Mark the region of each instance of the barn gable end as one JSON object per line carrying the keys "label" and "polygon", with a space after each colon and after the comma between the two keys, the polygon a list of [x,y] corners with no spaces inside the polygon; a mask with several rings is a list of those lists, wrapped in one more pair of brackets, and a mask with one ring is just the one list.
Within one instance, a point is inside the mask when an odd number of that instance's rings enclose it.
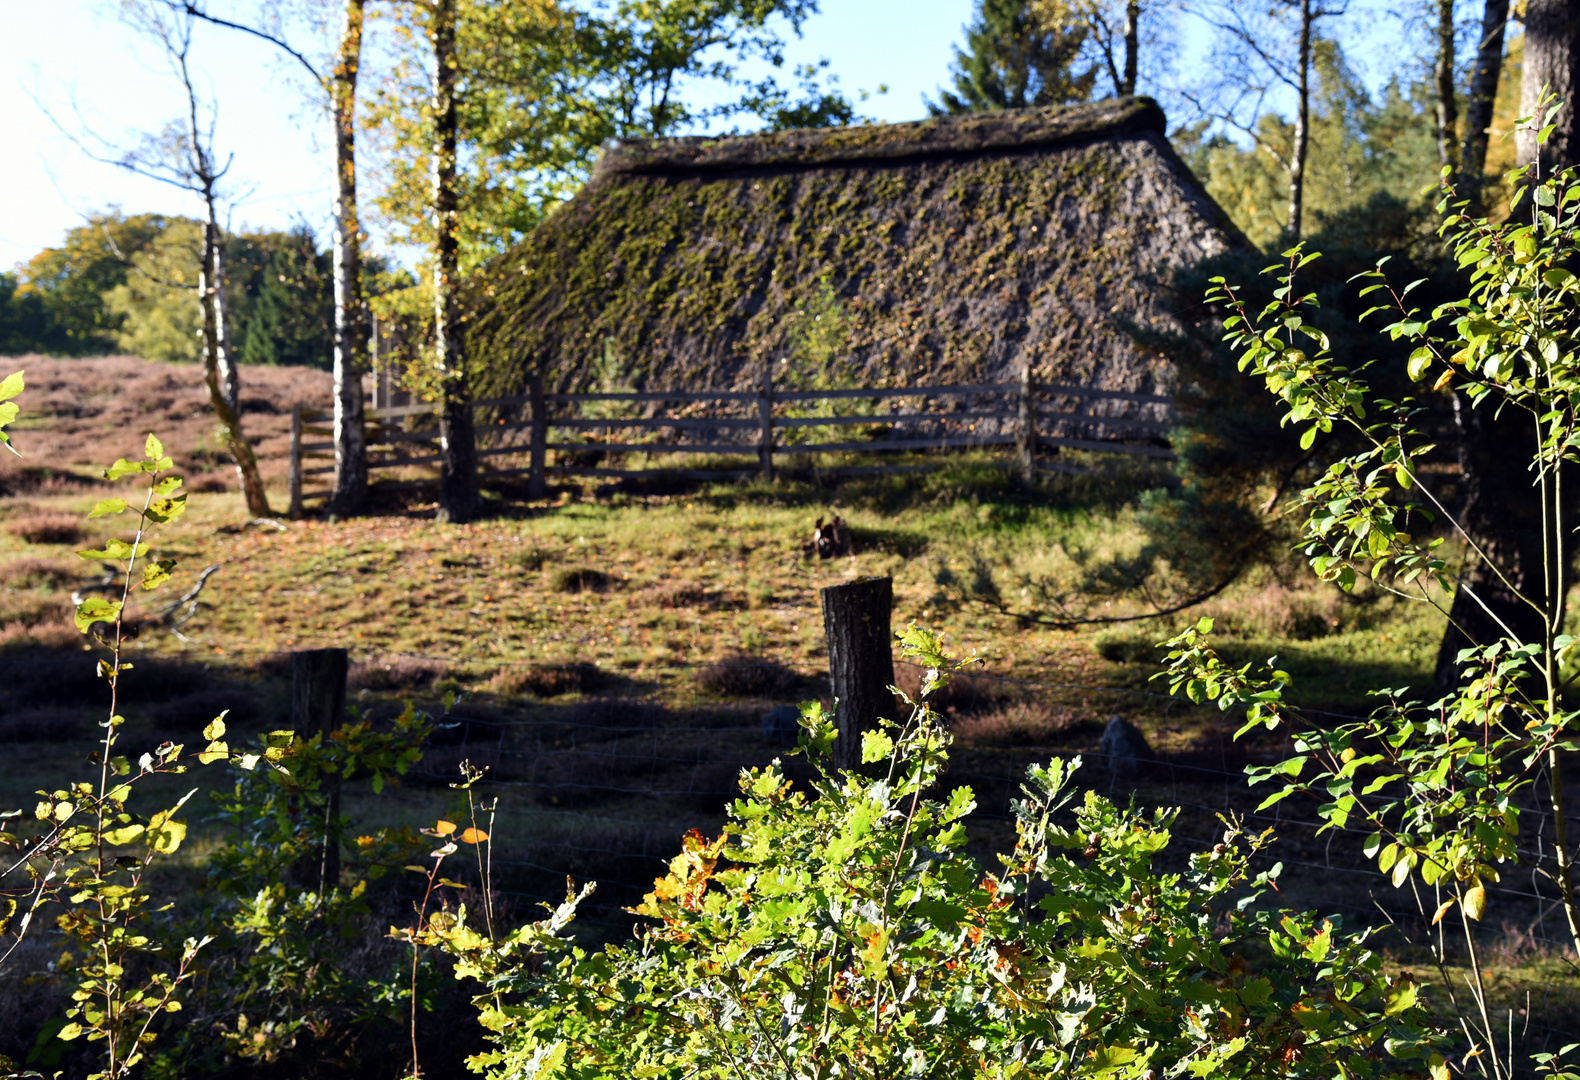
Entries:
{"label": "barn gable end", "polygon": [[1163,112],[1149,99],[1124,99],[1089,105],[846,129],[632,142],[610,149],[584,190],[480,277],[469,336],[487,394],[522,393],[532,366],[541,365],[557,389],[589,388],[610,355],[620,360],[626,381],[651,389],[748,387],[772,360],[780,381],[808,382],[813,368],[835,356],[822,376],[850,386],[1009,380],[1029,361],[1037,379],[1140,392],[1167,390],[1167,364],[1140,351],[1123,325],[1162,326],[1169,321],[1155,285],[1174,270],[1244,241],[1172,151],[1165,137]]}

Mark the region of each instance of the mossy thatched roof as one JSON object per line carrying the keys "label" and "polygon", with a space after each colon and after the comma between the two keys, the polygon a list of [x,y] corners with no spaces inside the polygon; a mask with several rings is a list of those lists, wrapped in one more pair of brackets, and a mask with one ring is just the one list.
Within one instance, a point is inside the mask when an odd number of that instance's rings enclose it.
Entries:
{"label": "mossy thatched roof", "polygon": [[1126,326],[1166,326],[1169,317],[1157,286],[1177,268],[1242,242],[1231,224],[1166,142],[1164,114],[1147,98],[843,129],[622,143],[608,151],[583,191],[479,276],[469,340],[485,394],[521,393],[531,367],[542,364],[552,387],[586,389],[608,380],[612,357],[623,381],[651,389],[754,386],[766,362],[775,361],[778,381],[875,385],[1012,379],[1029,360],[1038,379],[1136,391],[1168,388],[1167,363],[1140,351]]}

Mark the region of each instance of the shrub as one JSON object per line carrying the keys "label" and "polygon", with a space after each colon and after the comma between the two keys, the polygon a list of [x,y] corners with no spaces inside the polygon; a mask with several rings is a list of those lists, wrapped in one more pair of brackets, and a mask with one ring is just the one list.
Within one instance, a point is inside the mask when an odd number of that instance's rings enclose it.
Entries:
{"label": "shrub", "polygon": [[[1070,785],[1079,760],[1031,768],[1016,814],[1017,844],[998,871],[985,871],[964,853],[970,789],[941,790],[950,738],[924,697],[906,720],[863,735],[862,759],[880,775],[839,774],[825,765],[836,735],[831,716],[814,703],[805,707],[803,747],[819,768],[811,796],[795,790],[778,764],[741,773],[730,822],[714,840],[693,831],[635,913],[648,920],[632,942],[575,949],[565,933],[592,887],[572,892],[547,919],[506,932],[472,925],[465,905],[423,921],[420,937],[457,957],[456,975],[481,979],[487,989],[476,999],[495,1047],[471,1063],[491,1077],[755,1077],[944,1078],[1209,1076],[1382,1077],[1444,1069],[1413,982],[1386,974],[1379,957],[1335,918],[1266,909],[1257,903],[1277,873],[1252,874],[1247,864],[1268,836],[1248,836],[1232,823],[1213,850],[1192,855],[1183,873],[1159,870],[1177,811],[1120,810],[1091,791],[1078,800]],[[912,628],[904,647],[933,671],[927,690],[951,668],[936,638]]]}
{"label": "shrub", "polygon": [[1006,703],[984,711],[950,719],[949,729],[955,737],[983,744],[1006,745],[1045,745],[1056,737],[1091,725],[1095,721],[1069,708],[1042,701],[1021,701]]}
{"label": "shrub", "polygon": [[551,576],[549,585],[553,591],[563,593],[602,592],[609,587],[611,578],[605,572],[587,567],[571,567],[557,570]]}
{"label": "shrub", "polygon": [[[1466,297],[1423,311],[1408,297],[1422,282],[1396,287],[1381,264],[1360,276],[1362,291],[1391,322],[1383,332],[1413,348],[1403,366],[1408,380],[1458,394],[1468,427],[1498,434],[1493,454],[1529,495],[1479,489],[1509,520],[1491,523],[1472,498],[1465,511],[1483,518],[1456,519],[1421,462],[1435,447],[1425,427],[1426,396],[1381,394],[1370,381],[1398,375],[1336,354],[1328,335],[1311,323],[1316,297],[1302,293],[1301,269],[1320,256],[1297,246],[1283,253],[1274,300],[1259,309],[1245,302],[1243,288],[1219,278],[1208,297],[1226,308],[1225,337],[1243,370],[1262,380],[1305,449],[1336,435],[1354,451],[1327,466],[1298,496],[1305,518],[1301,547],[1315,575],[1347,592],[1368,578],[1401,598],[1438,607],[1453,592],[1450,625],[1463,640],[1430,704],[1415,700],[1407,688],[1377,690],[1378,707],[1364,720],[1336,724],[1291,705],[1291,677],[1273,665],[1233,664],[1210,643],[1215,621],[1207,617],[1168,642],[1170,691],[1245,713],[1241,732],[1284,729],[1297,755],[1275,765],[1251,767],[1252,783],[1274,782],[1259,811],[1298,793],[1312,798],[1326,830],[1365,833],[1362,850],[1397,887],[1412,886],[1428,931],[1454,913],[1461,925],[1473,976],[1453,1005],[1471,1057],[1495,1080],[1515,1076],[1514,1030],[1498,1027],[1473,926],[1489,910],[1489,888],[1513,862],[1555,882],[1573,943],[1580,949],[1580,899],[1569,882],[1577,841],[1565,832],[1565,768],[1577,749],[1564,665],[1576,639],[1562,632],[1574,534],[1562,481],[1580,460],[1580,421],[1571,404],[1580,386],[1580,281],[1572,270],[1580,254],[1580,170],[1544,180],[1528,165],[1512,173],[1516,212],[1502,225],[1467,216],[1445,178],[1442,231],[1460,268],[1473,268]],[[1528,788],[1543,792],[1558,826],[1553,837],[1521,835]],[[1472,558],[1457,574],[1441,555],[1445,526],[1468,540]],[[1494,483],[1472,440],[1465,450],[1473,485]],[[1437,965],[1447,964],[1443,930],[1427,933]],[[1550,122],[1558,107],[1547,100],[1533,126]],[[1526,548],[1502,545],[1512,522]],[[1531,1055],[1542,1071],[1558,1072],[1549,1055]],[[1499,432],[1492,427],[1501,413],[1518,419]]]}
{"label": "shrub", "polygon": [[6,580],[13,585],[58,587],[74,579],[77,567],[69,567],[50,559],[28,556],[10,561],[3,566]]}
{"label": "shrub", "polygon": [[409,656],[393,656],[375,660],[358,661],[352,664],[348,673],[348,688],[374,691],[405,690],[421,688],[429,685],[445,673],[446,667],[443,663]]}
{"label": "shrub", "polygon": [[70,515],[55,513],[41,513],[7,524],[7,531],[12,535],[33,544],[76,544],[83,540],[85,533],[78,519]]}
{"label": "shrub", "polygon": [[802,680],[797,673],[779,662],[754,654],[739,652],[729,654],[717,661],[697,669],[694,678],[699,688],[708,693],[729,697],[773,698],[793,692]]}
{"label": "shrub", "polygon": [[551,698],[570,693],[584,693],[597,690],[607,683],[607,677],[597,666],[588,664],[571,665],[513,666],[503,668],[492,676],[484,686],[492,692],[505,695],[531,694],[543,698]]}

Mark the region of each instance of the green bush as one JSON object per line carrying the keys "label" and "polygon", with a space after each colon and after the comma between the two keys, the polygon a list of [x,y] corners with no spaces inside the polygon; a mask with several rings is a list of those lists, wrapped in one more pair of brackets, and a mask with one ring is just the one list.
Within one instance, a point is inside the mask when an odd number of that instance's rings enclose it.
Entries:
{"label": "green bush", "polygon": [[1227,821],[1221,844],[1191,856],[1183,873],[1160,869],[1177,811],[1121,809],[1092,792],[1078,799],[1070,783],[1080,760],[1031,768],[1017,812],[1017,845],[988,871],[964,854],[971,789],[941,790],[951,738],[926,699],[954,668],[934,636],[913,627],[902,638],[906,654],[929,669],[909,718],[863,735],[862,758],[875,775],[839,774],[825,764],[836,736],[831,717],[814,702],[804,707],[802,748],[818,767],[810,794],[796,789],[779,764],[743,773],[729,825],[713,840],[694,832],[635,913],[646,920],[634,939],[588,952],[565,934],[589,885],[544,919],[500,935],[470,925],[465,907],[429,918],[422,937],[458,958],[457,974],[483,980],[477,1003],[496,1048],[472,1063],[491,1077],[949,1077],[1390,1077],[1441,1069],[1415,983],[1384,974],[1379,956],[1334,918],[1265,909],[1258,901],[1278,872],[1252,874],[1247,861],[1270,840]]}

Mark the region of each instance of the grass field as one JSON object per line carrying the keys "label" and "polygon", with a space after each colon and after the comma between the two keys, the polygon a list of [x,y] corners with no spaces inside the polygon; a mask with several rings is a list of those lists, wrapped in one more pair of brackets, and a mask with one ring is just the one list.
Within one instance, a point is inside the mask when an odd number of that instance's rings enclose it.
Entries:
{"label": "grass field", "polygon": [[[354,829],[426,824],[455,807],[448,785],[463,758],[491,767],[490,797],[498,797],[498,884],[520,905],[560,895],[564,874],[605,882],[588,914],[591,934],[620,933],[630,920],[619,910],[646,889],[684,828],[718,829],[739,768],[785,752],[760,730],[769,706],[828,694],[819,588],[860,575],[893,575],[896,629],[913,619],[946,631],[954,648],[983,658],[977,675],[943,700],[958,740],[950,781],[970,784],[978,794],[977,849],[985,858],[1008,836],[1007,808],[1026,765],[1053,754],[1092,753],[1111,716],[1137,723],[1162,759],[1131,779],[1089,766],[1089,782],[1187,809],[1176,832],[1191,845],[1213,842],[1219,813],[1250,811],[1263,793],[1245,789],[1243,765],[1285,753],[1281,742],[1230,739],[1237,719],[1164,697],[1154,644],[1204,613],[1217,618],[1226,655],[1243,662],[1278,655],[1304,704],[1340,713],[1366,709],[1368,688],[1425,684],[1443,627],[1435,612],[1369,590],[1348,598],[1291,567],[1258,570],[1206,605],[1168,619],[1061,630],[1024,618],[1026,576],[1072,581],[1081,566],[1140,544],[1132,498],[1157,476],[1053,477],[1030,491],[987,459],[957,458],[930,473],[825,486],[805,482],[723,485],[658,494],[566,485],[536,503],[493,489],[481,520],[461,527],[433,523],[430,503],[386,504],[366,519],[245,526],[244,505],[189,429],[171,447],[196,480],[188,514],[157,542],[181,561],[175,580],[141,609],[186,589],[206,566],[217,566],[181,639],[156,628],[132,643],[128,739],[134,749],[168,739],[191,742],[216,713],[230,708],[233,727],[253,734],[289,723],[286,653],[343,646],[353,653],[352,704],[378,720],[410,698],[447,724],[413,778],[380,796],[353,784],[345,805]],[[0,475],[0,744],[27,766],[0,773],[0,805],[30,805],[33,791],[81,773],[97,715],[91,656],[70,621],[70,594],[98,573],[72,553],[109,535],[82,515],[106,491],[80,457],[129,454],[122,430],[98,443],[76,432],[70,452],[38,417],[14,429],[28,471]],[[1415,905],[1365,866],[1357,838],[1314,835],[1314,808],[1289,799],[1277,810],[1285,899],[1376,924],[1379,910],[1413,923]],[[1557,920],[1515,882],[1497,900],[1485,928],[1511,1008],[1533,985],[1553,999],[1532,1013],[1555,1031],[1575,1015]],[[837,512],[852,526],[853,553],[825,562],[805,551],[814,521]],[[198,799],[182,872],[196,874],[221,833]],[[1383,938],[1402,964],[1421,963],[1419,933]],[[1146,605],[1133,595],[1094,608],[1095,616],[1141,615]],[[195,781],[218,789],[231,783],[219,767]],[[297,391],[279,379],[280,401]],[[464,695],[446,713],[443,695]]]}

